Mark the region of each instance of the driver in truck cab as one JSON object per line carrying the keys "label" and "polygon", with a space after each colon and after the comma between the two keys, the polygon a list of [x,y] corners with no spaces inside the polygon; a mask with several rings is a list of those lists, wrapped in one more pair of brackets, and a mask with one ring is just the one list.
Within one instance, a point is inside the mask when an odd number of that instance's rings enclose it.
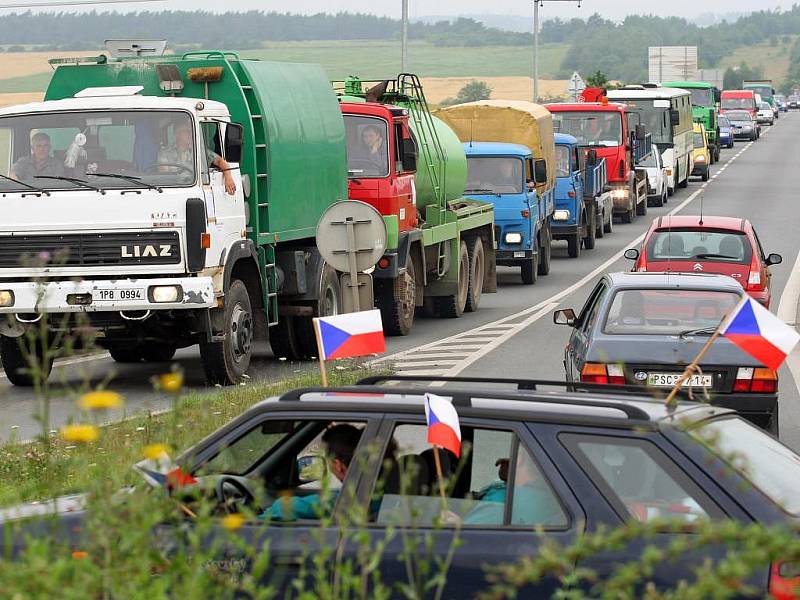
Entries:
{"label": "driver in truck cab", "polygon": [[[178,168],[170,165],[180,165],[194,172],[194,159],[192,131],[188,123],[178,123],[174,129],[174,144],[161,149],[158,154],[159,169],[164,172],[174,171]],[[228,162],[212,150],[205,148],[206,160],[209,167],[214,167],[220,170],[223,175],[224,185],[227,193],[233,195],[236,191],[236,185],[231,172],[231,168]]]}
{"label": "driver in truck cab", "polygon": [[376,175],[383,175],[388,169],[388,156],[386,142],[379,127],[372,125],[367,125],[362,131],[362,142],[363,144],[361,158],[374,164]]}
{"label": "driver in truck cab", "polygon": [[10,177],[27,182],[35,182],[37,176],[64,176],[64,163],[51,156],[51,140],[48,134],[39,131],[31,137],[31,155],[20,158],[12,167]]}

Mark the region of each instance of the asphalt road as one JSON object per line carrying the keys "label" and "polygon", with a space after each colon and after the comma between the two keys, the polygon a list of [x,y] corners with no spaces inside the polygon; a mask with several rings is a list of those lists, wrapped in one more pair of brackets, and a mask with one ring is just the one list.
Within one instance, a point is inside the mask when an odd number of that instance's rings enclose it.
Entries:
{"label": "asphalt road", "polygon": [[[484,294],[479,311],[453,320],[419,319],[409,337],[387,339],[387,360],[406,373],[463,374],[563,379],[562,355],[569,336],[569,329],[552,325],[551,311],[558,307],[579,307],[602,272],[629,269],[631,264],[620,256],[623,250],[636,244],[653,218],[679,209],[682,214],[698,214],[702,198],[704,213],[748,217],[754,224],[767,252],[782,253],[784,264],[773,267],[774,311],[778,306],[781,294],[800,250],[800,236],[796,235],[795,196],[800,183],[800,170],[796,169],[795,153],[789,150],[800,135],[800,113],[784,116],[755,144],[739,142],[733,150],[723,150],[721,161],[712,167],[712,180],[706,184],[693,179],[688,188],[677,192],[664,208],[650,208],[647,216],[625,225],[615,221],[613,233],[598,241],[595,250],[583,251],[579,259],[568,259],[565,242],[554,243],[551,273],[532,286],[522,286],[517,269],[498,268],[498,294]],[[126,396],[126,412],[168,408],[172,398],[153,392],[152,377],[169,369],[169,364],[117,365],[106,355],[58,365],[52,377],[51,426],[56,427],[75,414],[74,399],[88,383],[111,379],[111,386]],[[0,374],[0,439],[31,437],[42,429],[34,415],[42,410],[31,391],[15,388]],[[796,448],[800,448],[800,396],[790,370],[785,367],[780,374],[781,436]],[[253,361],[250,374],[253,381],[274,381],[317,366],[313,364],[297,364],[274,360],[265,346]],[[206,390],[198,350],[189,348],[176,355],[191,389]],[[796,313],[796,300],[793,296],[791,314]],[[109,416],[122,418],[123,412]]]}

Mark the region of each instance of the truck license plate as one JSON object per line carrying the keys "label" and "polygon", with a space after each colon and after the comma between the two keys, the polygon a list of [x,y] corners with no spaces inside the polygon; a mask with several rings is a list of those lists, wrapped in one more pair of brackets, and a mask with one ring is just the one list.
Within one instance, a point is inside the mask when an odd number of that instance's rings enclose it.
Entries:
{"label": "truck license plate", "polygon": [[[647,385],[658,387],[674,387],[682,375],[682,373],[648,373]],[[692,375],[683,385],[689,387],[700,387],[707,388],[712,386],[712,375]]]}
{"label": "truck license plate", "polygon": [[94,302],[107,302],[131,300],[143,300],[145,296],[143,289],[126,289],[122,290],[116,289],[97,289],[92,294]]}

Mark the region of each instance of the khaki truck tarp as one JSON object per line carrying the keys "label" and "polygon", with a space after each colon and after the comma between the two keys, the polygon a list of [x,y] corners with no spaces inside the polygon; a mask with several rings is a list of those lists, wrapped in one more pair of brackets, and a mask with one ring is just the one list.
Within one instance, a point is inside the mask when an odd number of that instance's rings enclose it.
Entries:
{"label": "khaki truck tarp", "polygon": [[544,158],[547,162],[548,184],[537,186],[540,192],[555,188],[555,155],[553,122],[551,113],[543,106],[528,101],[494,100],[487,100],[446,107],[435,112],[436,116],[450,126],[462,142],[496,142],[520,144],[529,148],[535,158]]}

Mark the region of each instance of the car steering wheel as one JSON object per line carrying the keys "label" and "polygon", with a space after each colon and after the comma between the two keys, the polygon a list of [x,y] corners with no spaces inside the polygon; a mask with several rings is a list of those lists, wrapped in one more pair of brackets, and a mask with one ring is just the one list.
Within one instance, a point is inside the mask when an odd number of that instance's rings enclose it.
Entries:
{"label": "car steering wheel", "polygon": [[224,475],[219,477],[216,483],[216,495],[220,504],[225,511],[230,514],[238,512],[240,505],[250,505],[254,500],[254,494],[243,482],[238,479],[231,476]]}
{"label": "car steering wheel", "polygon": [[149,173],[154,171],[160,167],[166,167],[177,168],[185,171],[190,174],[193,174],[194,170],[182,164],[176,163],[161,162],[157,162],[150,165],[145,169],[144,173]]}

